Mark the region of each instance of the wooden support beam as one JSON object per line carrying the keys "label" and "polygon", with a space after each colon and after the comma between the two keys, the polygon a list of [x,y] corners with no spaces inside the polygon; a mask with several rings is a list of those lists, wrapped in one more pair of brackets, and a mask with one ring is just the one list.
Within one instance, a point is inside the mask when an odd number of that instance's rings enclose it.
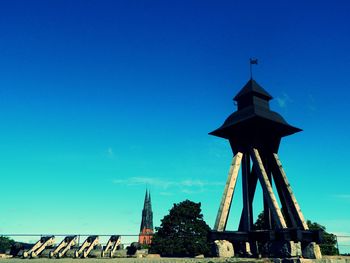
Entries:
{"label": "wooden support beam", "polygon": [[267,175],[259,153],[257,149],[253,148],[251,151],[251,156],[256,169],[257,174],[263,189],[264,196],[267,201],[275,222],[278,228],[287,228],[287,226],[277,202],[269,180]]}
{"label": "wooden support beam", "polygon": [[287,196],[287,192],[282,181],[281,176],[278,176],[276,171],[276,167],[278,167],[273,163],[275,162],[274,158],[271,153],[270,159],[269,157],[269,162],[272,169],[272,173],[276,187],[281,204],[284,217],[286,221],[288,227],[292,227],[294,228],[298,227],[298,225],[295,219],[295,216],[293,212],[291,207],[290,202]]}
{"label": "wooden support beam", "polygon": [[[249,180],[249,199],[251,207],[251,209],[253,209],[253,202],[256,190],[257,182],[258,182],[258,178],[253,165]],[[250,221],[251,227],[252,229],[254,222],[253,214],[253,211],[252,210],[251,222]]]}
{"label": "wooden support beam", "polygon": [[289,183],[287,177],[280,161],[277,154],[275,153],[274,152],[272,162],[274,174],[274,178],[276,178],[280,185],[279,186],[282,190],[287,204],[286,204],[289,210],[288,212],[292,216],[296,223],[298,227],[302,227],[304,230],[308,230],[308,227],[295,196]]}
{"label": "wooden support beam", "polygon": [[263,201],[263,210],[264,224],[264,228],[265,230],[269,229],[273,229],[273,224],[272,220],[270,207],[268,201],[264,194]]}
{"label": "wooden support beam", "polygon": [[225,187],[220,205],[216,219],[214,227],[214,230],[219,231],[224,231],[226,228],[227,221],[231,205],[235,187],[236,186],[237,178],[243,154],[239,152],[234,156],[234,157],[231,164],[228,175],[227,181]]}
{"label": "wooden support beam", "polygon": [[[265,229],[273,229],[273,219],[271,215],[271,210],[269,206],[268,201],[264,195],[263,201],[263,205],[264,221],[264,225]],[[265,171],[267,175],[267,176],[272,188],[272,182],[270,166],[269,167],[268,158],[265,156],[261,155],[262,162],[265,169]]]}
{"label": "wooden support beam", "polygon": [[242,169],[242,184],[243,204],[243,220],[242,229],[238,229],[241,231],[249,231],[251,230],[251,226],[250,224],[252,216],[252,208],[249,199],[249,186],[250,166],[250,158],[249,154],[245,153],[243,154]]}
{"label": "wooden support beam", "polygon": [[286,221],[288,227],[292,227],[295,228],[299,225],[296,222],[295,217],[289,204],[288,199],[286,195],[286,192],[281,185],[282,184],[280,180],[275,176],[275,173],[273,173],[274,180],[276,185],[276,187],[281,204],[284,217]]}
{"label": "wooden support beam", "polygon": [[[249,201],[252,208],[253,208],[253,202],[256,189],[256,186],[258,182],[258,178],[256,174],[254,166],[253,165],[253,169],[250,171],[249,182]],[[243,228],[243,210],[242,208],[241,218],[239,222],[238,232],[239,230],[240,232]],[[251,228],[252,228],[254,223],[253,216],[253,209],[252,211],[251,224]]]}
{"label": "wooden support beam", "polygon": [[[248,185],[249,191],[248,189],[249,195],[249,202],[251,207],[252,207],[255,194],[256,190],[257,183],[258,179],[255,170],[255,168],[253,167],[250,173]],[[239,231],[242,231],[243,227],[244,213],[244,209],[243,207],[240,219],[239,227]],[[254,223],[253,218],[253,211],[252,213],[251,220],[250,224],[252,229]]]}

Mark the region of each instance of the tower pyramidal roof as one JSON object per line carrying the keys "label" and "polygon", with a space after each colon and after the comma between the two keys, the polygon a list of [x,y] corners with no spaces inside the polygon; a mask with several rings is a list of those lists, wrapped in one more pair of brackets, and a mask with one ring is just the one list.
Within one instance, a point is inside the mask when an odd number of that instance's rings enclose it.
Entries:
{"label": "tower pyramidal roof", "polygon": [[263,144],[268,144],[272,145],[276,152],[281,138],[295,133],[301,131],[301,129],[288,124],[280,114],[270,109],[269,102],[273,97],[253,79],[250,79],[237,94],[234,99],[237,103],[237,110],[231,114],[219,128],[209,133],[209,134],[227,139],[240,147],[237,148],[252,146],[257,147]]}
{"label": "tower pyramidal roof", "polygon": [[234,98],[235,101],[237,101],[241,98],[248,95],[253,95],[264,98],[268,100],[270,100],[274,98],[264,89],[253,79],[250,79],[245,85]]}
{"label": "tower pyramidal roof", "polygon": [[144,229],[149,229],[153,230],[153,215],[151,201],[151,196],[149,191],[147,189],[145,195],[144,206],[142,212],[142,219],[140,228],[140,232]]}

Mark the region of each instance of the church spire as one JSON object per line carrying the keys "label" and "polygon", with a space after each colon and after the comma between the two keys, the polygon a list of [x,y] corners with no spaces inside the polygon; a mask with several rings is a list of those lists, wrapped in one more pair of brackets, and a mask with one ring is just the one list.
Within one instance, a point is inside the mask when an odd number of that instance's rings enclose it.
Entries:
{"label": "church spire", "polygon": [[143,210],[147,209],[146,208],[146,204],[147,206],[149,196],[148,195],[148,191],[146,188],[146,191],[144,201],[144,205]]}
{"label": "church spire", "polygon": [[141,232],[144,228],[149,229],[153,230],[153,215],[151,201],[151,197],[149,189],[148,191],[147,189],[145,195],[144,206],[142,212],[142,219],[140,229]]}
{"label": "church spire", "polygon": [[139,243],[144,244],[150,244],[151,242],[152,237],[153,233],[153,215],[151,202],[151,198],[150,191],[146,189],[144,204],[142,212],[142,218],[141,222],[139,239]]}

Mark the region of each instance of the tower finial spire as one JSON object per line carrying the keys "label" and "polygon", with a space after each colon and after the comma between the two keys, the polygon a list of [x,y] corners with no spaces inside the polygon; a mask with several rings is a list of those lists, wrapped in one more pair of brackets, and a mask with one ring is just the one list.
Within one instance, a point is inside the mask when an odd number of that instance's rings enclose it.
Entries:
{"label": "tower finial spire", "polygon": [[258,59],[256,58],[251,58],[249,59],[250,63],[250,79],[253,79],[252,69],[252,65],[254,64],[257,65],[258,63]]}

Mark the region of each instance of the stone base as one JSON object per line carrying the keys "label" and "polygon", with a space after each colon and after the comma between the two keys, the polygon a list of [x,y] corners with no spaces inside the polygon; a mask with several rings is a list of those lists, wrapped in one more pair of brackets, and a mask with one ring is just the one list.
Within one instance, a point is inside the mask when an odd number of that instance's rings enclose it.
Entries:
{"label": "stone base", "polygon": [[284,258],[301,257],[302,255],[301,243],[299,242],[287,241],[271,241],[273,242],[268,242],[262,245],[262,251],[260,251],[263,256],[265,256],[275,258]]}
{"label": "stone base", "polygon": [[160,254],[148,254],[147,253],[146,258],[153,258],[151,259],[157,258],[161,258]]}
{"label": "stone base", "polygon": [[248,242],[237,242],[233,244],[235,252],[236,257],[244,257],[242,258],[248,257],[252,257],[254,253],[257,254],[256,252],[256,248],[254,251],[254,243],[252,247],[251,248],[251,244]]}
{"label": "stone base", "polygon": [[12,255],[8,255],[8,254],[1,253],[0,255],[0,259],[12,258]]}
{"label": "stone base", "polygon": [[307,245],[303,248],[302,255],[303,257],[307,259],[321,259],[322,257],[321,251],[319,245],[314,242],[310,242],[309,244],[305,244]]}
{"label": "stone base", "polygon": [[301,257],[302,255],[301,243],[299,242],[287,241],[280,244],[279,250],[279,254],[284,257]]}
{"label": "stone base", "polygon": [[325,257],[321,259],[313,259],[295,258],[288,258],[280,259],[276,258],[272,259],[268,259],[273,263],[350,263],[350,257],[346,257],[338,256],[340,257],[336,257],[328,258],[330,257]]}
{"label": "stone base", "polygon": [[126,249],[122,249],[114,251],[113,255],[110,257],[115,258],[127,257],[127,253]]}
{"label": "stone base", "polygon": [[214,255],[221,258],[229,258],[234,256],[234,249],[232,243],[226,240],[215,240],[214,243]]}

